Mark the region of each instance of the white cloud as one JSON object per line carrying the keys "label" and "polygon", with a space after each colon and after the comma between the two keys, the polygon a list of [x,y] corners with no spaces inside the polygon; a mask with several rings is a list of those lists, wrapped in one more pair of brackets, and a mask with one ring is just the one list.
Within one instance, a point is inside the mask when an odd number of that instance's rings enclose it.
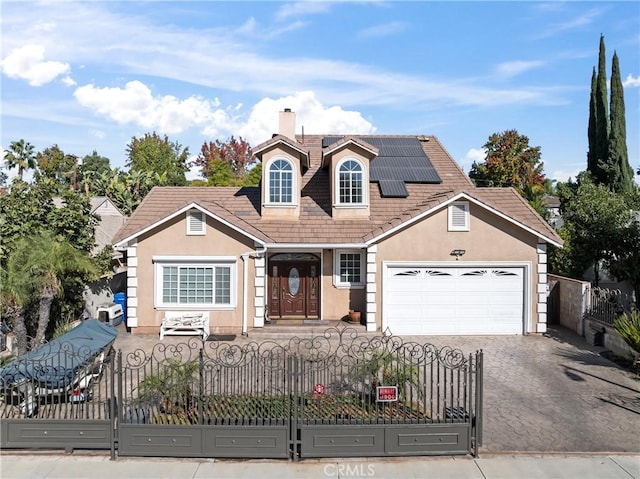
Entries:
{"label": "white cloud", "polygon": [[252,144],[256,144],[270,138],[272,134],[278,132],[279,112],[289,107],[296,115],[296,133],[300,135],[303,127],[305,134],[372,134],[377,129],[358,112],[345,110],[339,106],[333,106],[327,107],[320,102],[313,91],[302,91],[290,96],[281,97],[276,99],[264,98],[253,106],[248,119],[244,124],[238,125],[237,133]]}
{"label": "white cloud", "polygon": [[465,173],[468,173],[471,168],[472,164],[475,162],[479,163],[484,162],[486,156],[486,152],[484,149],[472,148],[467,151],[467,152],[462,160],[458,161],[459,164]]}
{"label": "white cloud", "polygon": [[632,74],[629,74],[623,82],[623,86],[626,87],[640,87],[640,76],[634,78]]}
{"label": "white cloud", "polygon": [[148,129],[154,129],[166,134],[180,133],[194,126],[202,126],[214,120],[218,112],[215,108],[220,104],[217,99],[210,101],[194,96],[182,100],[170,95],[154,97],[150,89],[140,81],[131,81],[126,84],[124,89],[119,87],[109,88],[98,88],[91,84],[80,87],[74,92],[74,96],[80,105],[88,108],[121,124],[135,124]]}
{"label": "white cloud", "polygon": [[69,64],[56,61],[44,61],[45,48],[41,45],[30,44],[15,49],[7,56],[3,59],[1,63],[4,74],[11,78],[18,79],[24,79],[32,86],[41,86],[54,80],[61,75],[65,75],[62,81],[66,84],[73,81],[69,76],[70,68]]}
{"label": "white cloud", "polygon": [[286,3],[280,7],[276,14],[276,18],[279,20],[286,20],[293,16],[306,16],[327,13],[331,8],[331,2],[307,1],[297,1],[299,2]]}
{"label": "white cloud", "polygon": [[567,182],[570,178],[574,180],[578,177],[576,176],[584,169],[575,169],[571,171],[558,170],[554,171],[551,175],[547,176],[551,179],[560,182]]}
{"label": "white cloud", "polygon": [[384,37],[394,35],[402,32],[406,30],[407,26],[406,22],[392,22],[373,26],[362,30],[358,32],[358,36],[363,37]]}
{"label": "white cloud", "polygon": [[519,60],[517,61],[506,62],[499,64],[496,68],[496,73],[503,77],[513,77],[520,74],[533,69],[539,68],[545,64],[543,61],[525,61]]}

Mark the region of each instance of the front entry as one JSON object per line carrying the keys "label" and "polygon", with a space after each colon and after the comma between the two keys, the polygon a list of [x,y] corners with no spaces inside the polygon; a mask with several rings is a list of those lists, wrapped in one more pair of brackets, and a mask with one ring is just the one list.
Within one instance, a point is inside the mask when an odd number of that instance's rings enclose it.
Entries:
{"label": "front entry", "polygon": [[319,319],[320,292],[319,283],[320,261],[314,254],[286,253],[272,256],[269,260],[269,314],[271,319],[294,318],[302,318]]}

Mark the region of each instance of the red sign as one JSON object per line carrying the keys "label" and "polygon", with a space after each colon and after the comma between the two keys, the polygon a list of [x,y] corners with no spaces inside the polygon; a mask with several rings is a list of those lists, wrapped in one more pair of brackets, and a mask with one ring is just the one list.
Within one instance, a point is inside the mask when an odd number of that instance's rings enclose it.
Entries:
{"label": "red sign", "polygon": [[313,388],[313,398],[317,398],[324,395],[325,391],[325,385],[323,384],[315,384]]}
{"label": "red sign", "polygon": [[376,392],[376,402],[392,402],[398,400],[398,390],[397,386],[378,386]]}

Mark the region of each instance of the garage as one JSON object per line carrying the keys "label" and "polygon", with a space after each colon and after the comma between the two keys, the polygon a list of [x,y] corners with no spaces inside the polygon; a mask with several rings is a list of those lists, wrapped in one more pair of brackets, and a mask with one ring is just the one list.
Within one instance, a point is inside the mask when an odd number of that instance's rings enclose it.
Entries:
{"label": "garage", "polygon": [[384,329],[388,329],[395,335],[417,334],[422,335],[471,335],[494,334],[522,334],[524,327],[524,300],[525,282],[524,267],[507,267],[499,265],[491,265],[456,267],[452,266],[409,266],[385,265],[384,299],[383,306]]}

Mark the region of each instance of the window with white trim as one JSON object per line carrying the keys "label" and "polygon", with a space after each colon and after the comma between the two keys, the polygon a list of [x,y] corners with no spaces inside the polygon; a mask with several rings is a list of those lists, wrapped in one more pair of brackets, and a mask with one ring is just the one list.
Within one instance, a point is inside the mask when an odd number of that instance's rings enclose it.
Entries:
{"label": "window with white trim", "polygon": [[469,210],[469,202],[454,202],[448,206],[448,231],[469,231],[470,227],[469,223],[470,219]]}
{"label": "window with white trim", "polygon": [[294,202],[293,189],[294,176],[293,175],[294,169],[291,163],[285,159],[277,159],[268,166],[268,192],[267,199],[269,203],[276,204],[290,204]]}
{"label": "window with white trim", "polygon": [[189,210],[186,215],[187,235],[206,235],[206,223],[203,212],[198,210]]}
{"label": "window with white trim", "polygon": [[236,299],[235,283],[236,267],[235,262],[213,263],[201,263],[157,262],[156,267],[156,305],[160,307],[170,307],[174,306],[187,307],[235,307]]}
{"label": "window with white trim", "polygon": [[365,203],[363,179],[363,165],[354,159],[347,159],[338,165],[337,186],[336,192],[337,196],[337,204],[344,205],[361,205]]}
{"label": "window with white trim", "polygon": [[356,250],[336,250],[334,257],[334,284],[339,287],[364,286],[365,282],[364,255],[362,251]]}

